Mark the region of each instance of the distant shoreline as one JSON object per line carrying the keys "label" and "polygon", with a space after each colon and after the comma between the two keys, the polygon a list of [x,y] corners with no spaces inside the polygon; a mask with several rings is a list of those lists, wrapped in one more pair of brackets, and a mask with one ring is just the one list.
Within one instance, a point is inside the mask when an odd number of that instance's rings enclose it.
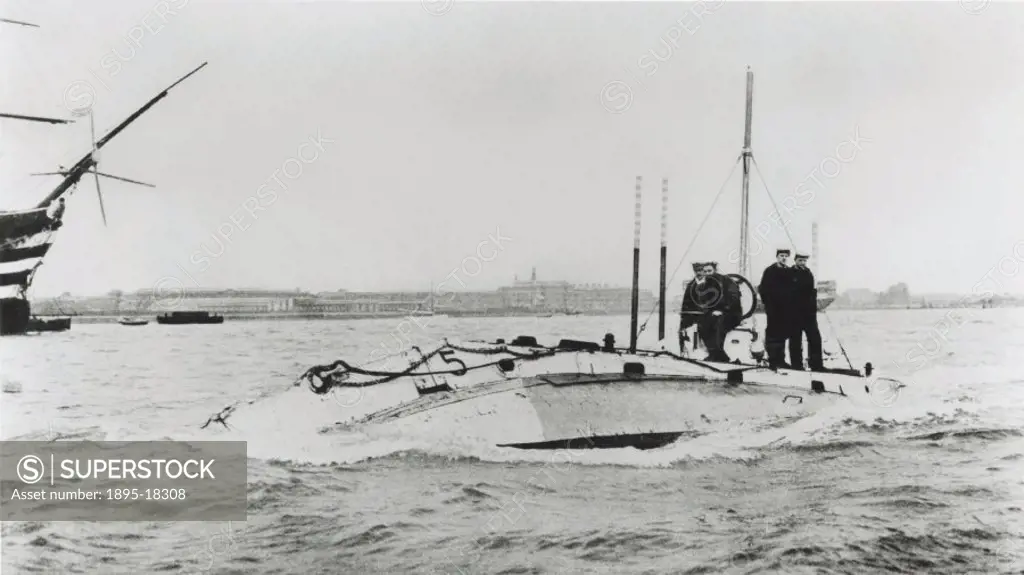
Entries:
{"label": "distant shoreline", "polygon": [[[402,319],[411,318],[426,323],[432,319],[474,317],[472,318],[535,317],[542,319],[587,316],[601,317],[623,315],[628,316],[628,313],[582,313],[574,315],[561,314],[523,313],[512,312],[499,314],[493,313],[455,312],[430,315],[419,313],[378,312],[374,313],[311,313],[307,312],[287,313],[255,313],[239,314],[212,312],[224,317],[226,321],[272,321],[317,320],[329,321],[373,319]],[[72,317],[76,323],[88,324],[117,323],[121,317],[144,319],[154,322],[159,313],[144,313],[140,314],[88,314],[76,315],[40,314],[39,317]]]}
{"label": "distant shoreline", "polygon": [[[513,317],[520,318],[535,317],[539,319],[563,319],[571,317],[614,317],[629,316],[629,312],[587,312],[571,315],[556,313],[518,312],[510,311],[503,313],[452,312],[429,315],[414,313],[383,312],[373,313],[257,313],[236,314],[215,312],[225,317],[225,321],[280,321],[313,320],[323,321],[389,319],[416,319],[426,323],[433,319],[456,318],[500,318]],[[919,306],[830,307],[825,311],[873,311],[961,309],[979,309],[981,306],[971,306],[927,307]],[[38,317],[73,317],[76,324],[113,324],[126,314],[87,314],[79,315],[42,314]],[[155,323],[155,319],[158,313],[131,314],[126,317],[145,319]],[[991,308],[1024,307],[1024,303],[1013,305],[995,306]],[[667,310],[667,316],[672,322],[676,315],[673,311]],[[642,312],[641,316],[647,315]]]}

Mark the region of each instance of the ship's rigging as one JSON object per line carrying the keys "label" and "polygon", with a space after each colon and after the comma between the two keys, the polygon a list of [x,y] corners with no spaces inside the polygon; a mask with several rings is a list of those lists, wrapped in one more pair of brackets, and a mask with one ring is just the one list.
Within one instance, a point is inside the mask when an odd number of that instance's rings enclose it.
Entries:
{"label": "ship's rigging", "polygon": [[[746,94],[744,138],[742,150],[695,233],[672,273],[667,283],[671,283],[682,266],[723,194],[737,167],[743,166],[739,245],[737,266],[739,277],[744,278],[748,275],[750,263],[749,208],[749,190],[751,166],[756,172],[776,214],[782,213],[770,190],[753,153],[751,142],[752,138],[753,73],[749,66],[746,72]],[[642,324],[636,330],[634,318],[633,341],[646,329],[647,324],[657,311],[662,310],[659,316],[659,339],[663,339],[665,335],[664,322],[665,287],[664,270],[664,248],[663,246],[661,290],[658,300]],[[852,364],[825,309],[820,309],[836,338],[837,343],[844,358],[852,370]],[[782,226],[792,250],[798,250],[787,226]],[[756,333],[757,329],[756,323],[745,328]],[[757,299],[756,293],[751,293],[756,307]]]}
{"label": "ship's rigging", "polygon": [[[169,91],[207,65],[203,63],[176,81],[147,102],[101,138],[96,140],[94,118],[89,110],[92,149],[69,168],[59,167],[57,171],[32,174],[46,176],[60,175],[62,179],[51,192],[30,209],[5,212],[0,212],[0,264],[23,264],[22,268],[15,271],[0,270],[0,289],[14,289],[13,297],[0,295],[0,335],[24,333],[31,315],[26,293],[54,240],[54,234],[62,225],[64,196],[74,190],[86,174],[93,174],[104,226],[107,222],[100,183],[100,176],[112,179],[150,187],[154,185],[98,171],[99,150],[167,95]],[[20,114],[0,113],[0,118],[55,124],[67,124],[73,121]],[[0,22],[37,27],[33,24],[0,18]]]}
{"label": "ship's rigging", "polygon": [[[66,124],[73,123],[73,120],[35,116],[20,114],[4,113],[0,112],[0,118],[4,118],[36,122],[40,122],[54,124]],[[12,24],[21,26],[39,28],[40,26],[32,23],[4,18],[0,18],[0,23]]]}
{"label": "ship's rigging", "polygon": [[[60,221],[52,219],[47,212],[53,204],[74,188],[86,174],[93,174],[100,199],[101,213],[106,224],[106,219],[99,182],[100,176],[145,186],[153,187],[154,185],[97,171],[98,157],[97,152],[107,144],[123,130],[159,101],[165,97],[171,89],[208,64],[203,63],[156,96],[101,138],[93,141],[93,148],[70,168],[66,169],[62,168],[55,172],[39,173],[32,175],[59,175],[63,177],[60,183],[32,209],[1,213],[0,219],[0,257],[7,261],[17,261],[18,254],[8,251],[31,241],[36,234],[52,232],[60,227]],[[41,248],[45,256],[45,248]]]}

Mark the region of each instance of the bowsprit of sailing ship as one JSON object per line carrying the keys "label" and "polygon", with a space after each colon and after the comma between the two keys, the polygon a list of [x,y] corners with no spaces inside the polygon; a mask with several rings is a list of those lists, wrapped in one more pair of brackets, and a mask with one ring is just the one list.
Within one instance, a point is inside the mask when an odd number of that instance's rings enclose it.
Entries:
{"label": "bowsprit of sailing ship", "polygon": [[[409,367],[395,371],[370,367],[386,358],[358,366],[342,359],[310,368],[286,389],[251,401],[235,403],[212,415],[202,427],[257,431],[268,422],[284,420],[290,429],[308,425],[310,431],[356,433],[372,439],[409,437],[447,442],[459,437],[498,446],[524,449],[660,447],[683,438],[732,429],[757,427],[842,402],[879,404],[903,384],[875,373],[868,362],[862,372],[851,365],[808,371],[769,368],[753,346],[757,333],[750,323],[759,297],[748,281],[736,273],[731,276],[747,287],[747,305],[742,314],[748,321],[729,334],[731,364],[691,358],[687,349],[671,348],[675,337],[665,338],[666,246],[665,235],[667,182],[663,180],[663,197],[658,349],[638,349],[638,317],[641,178],[637,178],[630,347],[616,346],[614,334],[605,334],[603,342],[566,339],[546,346],[530,336],[520,336],[509,342],[450,342],[425,352],[416,347],[405,354]],[[360,417],[351,417],[353,403],[328,398],[336,390],[371,387],[392,383],[415,391],[416,398]],[[750,161],[750,104],[752,75],[748,74],[747,131],[742,159],[748,176]],[[746,233],[740,262],[746,262]],[[745,353],[740,335],[748,335]]]}
{"label": "bowsprit of sailing ship", "polygon": [[[92,131],[92,149],[71,167],[53,172],[32,175],[62,176],[61,182],[33,208],[19,211],[0,212],[0,264],[17,266],[22,269],[0,274],[0,335],[22,334],[34,330],[66,329],[70,327],[70,317],[47,321],[33,316],[27,294],[34,278],[54,240],[54,235],[62,225],[65,197],[75,190],[81,179],[87,174],[93,174],[104,226],[106,219],[99,178],[103,177],[153,187],[147,184],[98,171],[98,151],[115,138],[118,134],[166,96],[170,90],[205,66],[205,62],[175,82],[133,113],[100,139],[96,140],[91,109],[89,113]],[[68,121],[8,114],[3,116],[16,119],[64,123]]]}

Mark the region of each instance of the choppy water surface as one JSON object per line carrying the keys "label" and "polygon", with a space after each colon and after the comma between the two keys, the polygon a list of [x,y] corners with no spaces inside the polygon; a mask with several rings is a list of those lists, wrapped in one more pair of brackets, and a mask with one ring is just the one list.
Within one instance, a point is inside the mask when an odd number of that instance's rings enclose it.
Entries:
{"label": "choppy water surface", "polygon": [[[870,361],[913,383],[892,406],[855,410],[845,405],[756,435],[708,436],[653,451],[523,452],[464,443],[428,444],[414,437],[385,444],[355,444],[326,436],[307,437],[272,428],[244,437],[250,450],[247,523],[7,523],[2,526],[2,573],[19,573],[753,573],[1024,573],[1024,368],[1024,310],[959,310],[944,340],[935,336],[946,310],[829,313],[855,366]],[[289,385],[308,366],[341,357],[363,362],[378,345],[396,350],[397,320],[241,323],[218,326],[163,326],[77,325],[68,333],[4,339],[0,343],[0,381],[10,393],[0,394],[0,435],[4,439],[217,439],[197,430],[212,412],[235,400]],[[488,339],[530,334],[550,343],[563,336],[598,340],[609,330],[624,342],[629,318],[434,319],[411,334],[418,343],[428,344],[446,336]],[[405,394],[384,386],[348,401],[354,414]]]}

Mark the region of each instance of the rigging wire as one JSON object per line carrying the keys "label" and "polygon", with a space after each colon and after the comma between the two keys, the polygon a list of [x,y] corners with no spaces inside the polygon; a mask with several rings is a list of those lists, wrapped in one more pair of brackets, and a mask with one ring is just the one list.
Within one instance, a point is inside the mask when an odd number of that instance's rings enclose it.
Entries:
{"label": "rigging wire", "polygon": [[[743,156],[741,152],[732,169],[722,185],[711,206],[672,273],[667,283],[669,286],[675,277],[690,251],[714,208],[717,204]],[[853,368],[852,362],[831,319],[826,310],[821,310],[835,338],[844,358],[851,369]],[[776,213],[780,213],[776,202],[769,189],[766,181],[753,154],[751,153],[751,160]],[[648,315],[637,331],[637,335],[643,333],[647,325],[661,303],[660,293]],[[795,250],[796,246],[787,226],[782,226],[791,246]]]}
{"label": "rigging wire", "polygon": [[[723,183],[711,206],[706,213],[704,218],[674,270],[665,285],[671,285],[672,281],[685,261],[688,254],[696,242],[697,238],[704,226],[707,222],[714,208],[723,194],[729,181],[734,173],[742,157],[742,153],[737,159],[733,167],[728,176]],[[648,316],[638,330],[637,336],[643,333],[648,323],[658,309],[661,302],[660,293]]]}
{"label": "rigging wire", "polygon": [[[771,201],[776,213],[781,214],[773,196],[768,188],[766,180],[760,170],[755,157],[751,152],[751,157],[755,170],[760,178]],[[831,330],[835,334],[837,342],[843,355],[852,370],[853,366],[836,330],[828,315],[827,310],[823,309],[822,313],[825,317]],[[789,231],[788,226],[784,225],[782,227],[787,237],[792,248],[795,252],[797,248]]]}

